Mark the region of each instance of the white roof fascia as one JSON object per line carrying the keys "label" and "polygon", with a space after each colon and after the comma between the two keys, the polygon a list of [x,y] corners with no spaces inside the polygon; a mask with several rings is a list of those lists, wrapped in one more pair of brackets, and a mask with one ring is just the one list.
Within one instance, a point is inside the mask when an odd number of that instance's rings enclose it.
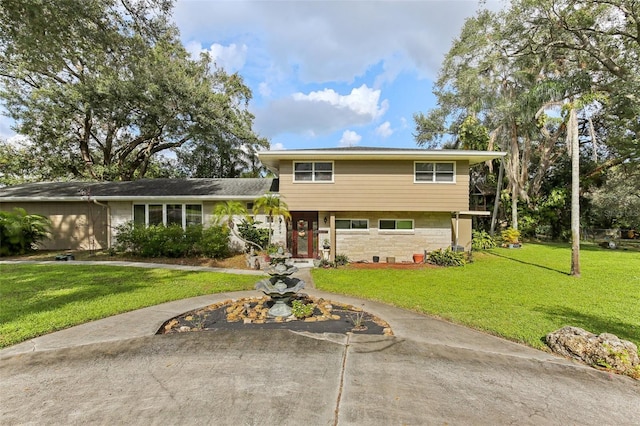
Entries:
{"label": "white roof fascia", "polygon": [[463,215],[482,216],[490,216],[492,212],[488,211],[461,211],[456,213]]}
{"label": "white roof fascia", "polygon": [[493,159],[506,156],[506,152],[492,151],[441,150],[398,150],[384,151],[373,150],[369,151],[365,150],[358,151],[328,150],[282,150],[278,151],[264,151],[258,152],[258,156],[263,164],[273,171],[278,169],[280,160],[346,160],[350,159],[357,160],[412,160],[416,161],[423,160],[444,161],[449,160],[453,161],[468,160],[470,165],[472,165]]}

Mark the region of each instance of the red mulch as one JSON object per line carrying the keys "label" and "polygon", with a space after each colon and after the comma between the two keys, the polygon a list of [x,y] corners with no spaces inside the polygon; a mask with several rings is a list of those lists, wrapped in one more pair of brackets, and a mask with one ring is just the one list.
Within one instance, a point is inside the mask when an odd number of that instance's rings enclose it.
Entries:
{"label": "red mulch", "polygon": [[429,264],[423,263],[399,262],[401,263],[384,263],[362,262],[353,262],[355,263],[350,263],[344,268],[353,269],[388,269],[411,270],[422,269],[437,268],[437,266]]}

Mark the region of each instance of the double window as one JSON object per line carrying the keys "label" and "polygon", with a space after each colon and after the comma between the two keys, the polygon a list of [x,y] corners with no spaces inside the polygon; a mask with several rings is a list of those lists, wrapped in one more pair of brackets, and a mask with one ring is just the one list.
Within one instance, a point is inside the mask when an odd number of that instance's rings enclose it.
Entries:
{"label": "double window", "polygon": [[333,162],[294,162],[294,182],[333,182]]}
{"label": "double window", "polygon": [[364,230],[369,229],[369,224],[368,220],[364,219],[336,219],[335,224],[336,229]]}
{"label": "double window", "polygon": [[427,182],[425,183],[444,182],[451,183],[455,182],[455,162],[414,162],[415,182],[420,183]]}
{"label": "double window", "polygon": [[135,224],[142,225],[169,225],[176,224],[185,228],[192,225],[198,225],[202,224],[202,205],[196,204],[134,204],[133,209],[133,219]]}
{"label": "double window", "polygon": [[414,230],[414,221],[410,219],[380,219],[379,222],[379,230]]}

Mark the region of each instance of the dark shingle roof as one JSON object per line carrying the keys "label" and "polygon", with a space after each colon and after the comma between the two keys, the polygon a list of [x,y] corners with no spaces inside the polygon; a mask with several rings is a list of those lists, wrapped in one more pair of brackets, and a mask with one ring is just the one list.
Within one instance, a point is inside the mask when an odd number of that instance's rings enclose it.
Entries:
{"label": "dark shingle roof", "polygon": [[276,180],[269,178],[229,178],[227,179],[143,179],[134,181],[118,182],[46,182],[25,184],[8,187],[0,188],[0,200],[11,198],[33,198],[37,199],[58,198],[81,198],[88,195],[94,198],[101,198],[108,197],[112,199],[137,197],[144,198],[183,197],[213,198],[258,197],[269,191],[277,192],[278,185]]}

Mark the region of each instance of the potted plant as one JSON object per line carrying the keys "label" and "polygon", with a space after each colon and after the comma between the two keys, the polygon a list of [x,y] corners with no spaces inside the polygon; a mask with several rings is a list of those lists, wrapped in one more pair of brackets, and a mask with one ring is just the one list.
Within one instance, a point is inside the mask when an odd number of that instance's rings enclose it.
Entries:
{"label": "potted plant", "polygon": [[324,239],[323,242],[322,246],[323,246],[322,250],[322,254],[323,260],[329,260],[330,246],[331,248],[330,242],[328,239]]}
{"label": "potted plant", "polygon": [[520,239],[520,233],[517,229],[511,228],[501,231],[501,235],[503,243],[503,247],[513,248],[517,248],[521,247]]}

